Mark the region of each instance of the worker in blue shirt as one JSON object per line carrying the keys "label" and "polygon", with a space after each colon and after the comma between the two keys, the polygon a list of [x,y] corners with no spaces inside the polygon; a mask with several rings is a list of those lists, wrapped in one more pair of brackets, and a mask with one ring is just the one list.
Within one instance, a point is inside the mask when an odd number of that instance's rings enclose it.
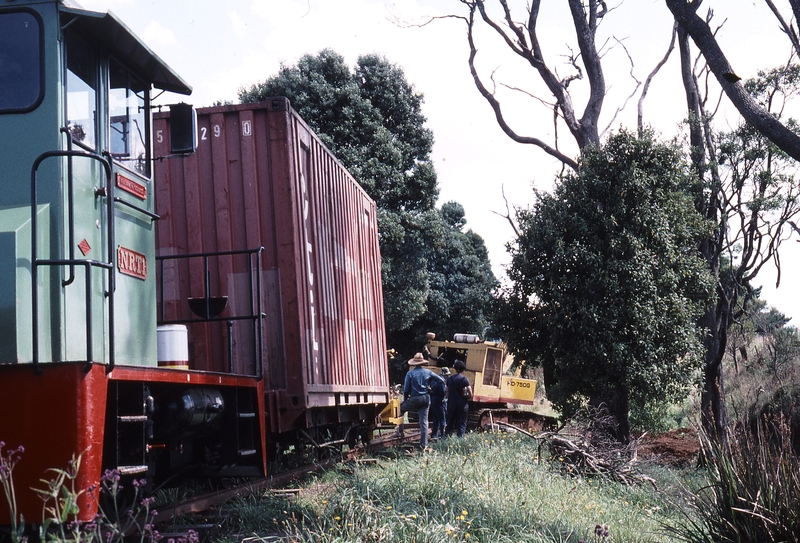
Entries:
{"label": "worker in blue shirt", "polygon": [[[411,368],[406,374],[404,382],[404,400],[400,406],[401,416],[410,411],[416,411],[419,417],[420,437],[420,448],[424,450],[427,446],[428,438],[428,415],[430,403],[429,384],[432,380],[444,382],[442,377],[422,366],[427,363],[422,353],[416,353],[414,357],[407,362]],[[402,424],[400,430],[402,434]]]}

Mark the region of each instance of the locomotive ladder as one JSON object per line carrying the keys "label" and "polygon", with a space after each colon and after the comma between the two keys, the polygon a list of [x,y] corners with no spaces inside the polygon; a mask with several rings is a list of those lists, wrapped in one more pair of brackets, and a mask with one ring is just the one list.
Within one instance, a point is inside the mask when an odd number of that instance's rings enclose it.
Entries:
{"label": "locomotive ladder", "polygon": [[263,475],[261,466],[260,447],[260,421],[257,415],[257,403],[255,391],[237,388],[232,391],[232,396],[228,398],[231,404],[224,418],[223,440],[227,465],[219,470],[215,475],[221,477],[259,477]]}
{"label": "locomotive ladder", "polygon": [[142,383],[122,383],[117,381],[112,383],[108,405],[108,414],[109,420],[114,426],[114,434],[116,438],[111,451],[106,451],[106,454],[114,457],[104,459],[104,465],[113,466],[122,475],[131,475],[144,474],[148,471],[147,458],[147,444],[153,437],[152,433],[153,429],[150,416],[154,410],[153,401],[147,386]]}

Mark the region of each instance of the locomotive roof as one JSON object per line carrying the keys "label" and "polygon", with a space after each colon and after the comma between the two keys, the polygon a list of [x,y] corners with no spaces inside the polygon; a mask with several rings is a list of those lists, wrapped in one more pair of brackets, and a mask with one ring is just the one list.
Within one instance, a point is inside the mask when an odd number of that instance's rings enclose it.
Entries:
{"label": "locomotive roof", "polygon": [[150,82],[158,89],[188,95],[192,93],[192,87],[162,60],[115,15],[111,12],[101,12],[89,11],[73,1],[67,0],[62,0],[58,8],[63,12],[74,16],[73,23],[82,27],[108,47],[110,52],[125,62],[138,75]]}

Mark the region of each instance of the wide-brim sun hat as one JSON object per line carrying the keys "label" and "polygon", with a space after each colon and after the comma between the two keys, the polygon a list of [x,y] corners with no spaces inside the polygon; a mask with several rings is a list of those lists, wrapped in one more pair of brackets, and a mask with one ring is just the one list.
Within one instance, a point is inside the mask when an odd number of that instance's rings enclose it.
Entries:
{"label": "wide-brim sun hat", "polygon": [[426,360],[421,353],[417,352],[414,356],[414,357],[408,360],[408,365],[412,366],[416,366],[426,364],[427,362]]}
{"label": "wide-brim sun hat", "polygon": [[443,367],[440,372],[442,376],[450,375],[450,371],[447,367]]}

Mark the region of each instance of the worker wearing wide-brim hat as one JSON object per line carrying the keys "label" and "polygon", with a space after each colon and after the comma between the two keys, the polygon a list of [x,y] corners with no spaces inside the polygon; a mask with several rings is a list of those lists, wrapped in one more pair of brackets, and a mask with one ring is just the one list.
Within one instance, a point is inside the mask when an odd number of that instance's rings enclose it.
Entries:
{"label": "worker wearing wide-brim hat", "polygon": [[[430,403],[429,384],[433,381],[445,382],[443,378],[429,369],[421,367],[428,363],[422,353],[416,353],[414,357],[407,361],[410,368],[405,377],[403,390],[404,400],[400,406],[401,416],[405,413],[411,411],[416,411],[419,417],[420,437],[420,448],[425,450],[428,440],[428,416]],[[403,429],[401,424],[400,430],[401,434]]]}

